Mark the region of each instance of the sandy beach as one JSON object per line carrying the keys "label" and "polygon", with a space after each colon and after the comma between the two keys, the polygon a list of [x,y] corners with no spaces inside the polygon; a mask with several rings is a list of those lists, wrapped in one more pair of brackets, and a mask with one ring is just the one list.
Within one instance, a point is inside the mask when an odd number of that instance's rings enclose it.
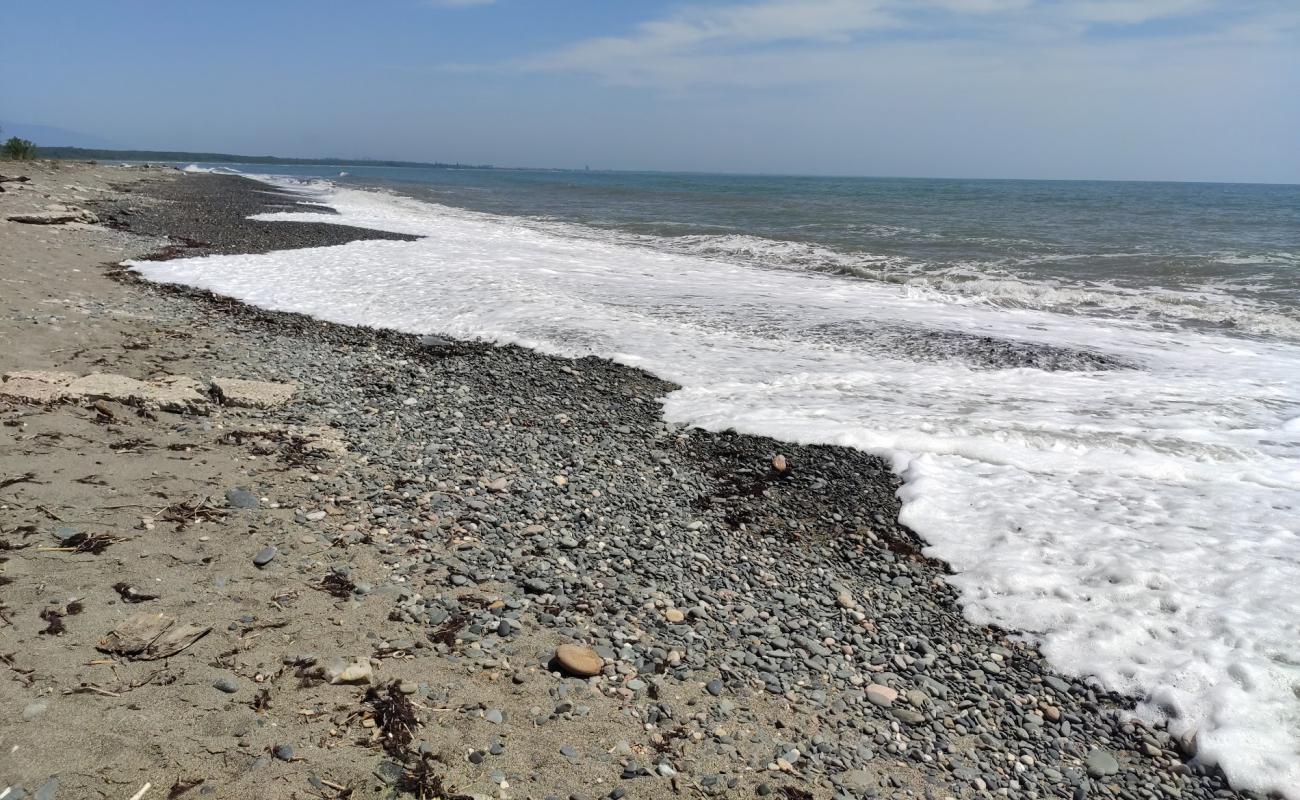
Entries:
{"label": "sandy beach", "polygon": [[[1132,700],[1053,671],[1025,637],[966,621],[941,563],[920,554],[925,543],[897,522],[899,480],[882,460],[859,451],[669,426],[658,411],[669,383],[602,359],[566,360],[516,348],[350,327],[256,309],[192,290],[147,283],[118,265],[128,259],[271,251],[404,236],[320,223],[248,221],[249,214],[301,206],[265,185],[235,176],[184,175],[172,168],[40,162],[0,165],[0,187],[0,588],[0,793],[0,797],[514,798],[1235,797],[1219,771],[1194,761],[1195,745],[1129,718]],[[57,225],[10,221],[11,215],[69,214]]]}

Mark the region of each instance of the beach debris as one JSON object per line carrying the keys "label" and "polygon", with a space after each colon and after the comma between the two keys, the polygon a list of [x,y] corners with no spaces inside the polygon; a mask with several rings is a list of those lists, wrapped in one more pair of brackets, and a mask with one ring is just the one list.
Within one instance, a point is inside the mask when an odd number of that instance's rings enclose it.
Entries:
{"label": "beach debris", "polygon": [[48,404],[68,399],[70,393],[65,389],[78,377],[73,373],[32,371],[14,371],[0,376],[0,395],[24,402],[39,404]]}
{"label": "beach debris", "polygon": [[59,208],[36,212],[8,215],[7,220],[14,222],[41,225],[55,225],[73,223],[95,224],[99,222],[99,217],[88,210],[73,206],[63,206]]}
{"label": "beach debris", "polygon": [[211,381],[210,390],[213,397],[222,405],[241,408],[264,409],[276,408],[289,403],[297,389],[296,384],[259,381],[222,377],[217,377]]}
{"label": "beach debris", "polygon": [[40,552],[60,552],[100,554],[111,545],[126,540],[104,534],[89,534],[82,532],[72,532],[68,529],[61,528],[54,533],[60,542],[60,546],[54,547],[41,547],[36,549]]}
{"label": "beach debris", "polygon": [[0,476],[0,489],[23,483],[39,483],[35,479],[37,474],[28,472],[23,474],[15,476]]}
{"label": "beach debris", "polygon": [[75,615],[81,612],[85,606],[78,600],[74,600],[59,608],[46,608],[39,612],[39,616],[48,626],[38,633],[45,635],[59,635],[66,631],[63,621],[64,617]]}
{"label": "beach debris", "polygon": [[336,659],[328,666],[324,668],[323,673],[327,682],[333,685],[371,683],[373,678],[373,671],[368,658],[362,657],[356,659],[353,663],[347,664],[340,659]]}
{"label": "beach debris", "polygon": [[176,800],[192,790],[201,786],[206,780],[202,778],[191,780],[182,780],[178,778],[168,792],[167,796],[167,800]]}
{"label": "beach debris", "polygon": [[186,622],[178,622],[176,618],[166,614],[141,612],[135,615],[116,628],[97,644],[96,649],[109,654],[123,656],[131,660],[155,660],[176,655],[194,644],[210,632],[211,627],[202,627]]}
{"label": "beach debris", "polygon": [[[122,375],[107,373],[94,373],[84,376],[78,376],[72,373],[47,371],[13,371],[0,376],[0,395],[26,402],[44,404],[66,401],[114,401],[154,411],[192,412],[205,410],[209,402],[201,384],[188,376],[169,376],[149,381],[142,381]],[[97,413],[104,415],[103,409],[96,406]]]}
{"label": "beach debris", "polygon": [[554,654],[552,664],[564,673],[577,677],[591,677],[599,675],[604,666],[603,659],[592,649],[584,646],[572,644],[565,644],[557,647]]}
{"label": "beach debris", "polygon": [[370,706],[375,724],[375,731],[373,741],[377,741],[386,754],[404,762],[415,731],[419,726],[413,703],[401,690],[398,681],[392,681],[382,687],[373,687],[366,692],[364,702]]}
{"label": "beach debris", "polygon": [[145,593],[125,582],[115,583],[113,587],[122,600],[128,603],[139,603],[158,599],[159,595]]}
{"label": "beach debris", "polygon": [[129,798],[129,800],[141,800],[148,791],[152,788],[152,784],[150,782],[146,782],[140,789]]}
{"label": "beach debris", "polygon": [[181,530],[188,526],[197,522],[214,520],[224,517],[227,513],[224,509],[217,507],[211,497],[202,497],[191,501],[171,504],[158,513],[156,518],[177,524],[177,530]]}
{"label": "beach debris", "polygon": [[346,599],[352,596],[356,586],[347,576],[338,572],[332,571],[323,577],[320,583],[312,588],[326,592],[338,599]]}

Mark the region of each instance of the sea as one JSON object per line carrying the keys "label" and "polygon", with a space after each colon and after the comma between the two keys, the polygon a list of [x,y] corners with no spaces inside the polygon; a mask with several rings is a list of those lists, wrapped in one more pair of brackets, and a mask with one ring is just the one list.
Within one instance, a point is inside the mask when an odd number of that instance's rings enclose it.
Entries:
{"label": "sea", "polygon": [[418,241],[361,241],[335,247],[133,264],[147,278],[202,287],[261,306],[339,322],[511,343],[566,356],[597,355],[647,370],[682,387],[663,398],[663,417],[677,423],[857,448],[886,457],[902,479],[902,521],[930,543],[926,552],[951,564],[966,616],[1032,638],[1056,668],[1139,698],[1135,714],[1197,737],[1200,759],[1221,766],[1235,786],[1300,798],[1300,185],[802,177],[581,171],[204,165],[189,171],[242,171],[298,193],[303,208],[263,215],[265,219],[315,221],[320,203],[337,210],[337,223],[420,235]]}

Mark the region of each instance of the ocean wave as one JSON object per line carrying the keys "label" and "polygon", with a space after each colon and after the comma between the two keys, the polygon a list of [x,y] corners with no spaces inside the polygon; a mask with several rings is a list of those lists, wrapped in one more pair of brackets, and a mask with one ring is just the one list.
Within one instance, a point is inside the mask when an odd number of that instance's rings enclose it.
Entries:
{"label": "ocean wave", "polygon": [[[1243,334],[1300,338],[1300,311],[1246,296],[1253,286],[1249,282],[1204,284],[1193,290],[1151,286],[1123,286],[1106,282],[1072,283],[1057,279],[1031,277],[1017,272],[1009,262],[966,262],[942,267],[901,256],[841,251],[811,243],[775,240],[752,235],[730,234],[675,237],[638,237],[642,244],[711,258],[738,259],[762,266],[817,271],[900,285],[912,291],[932,292],[958,303],[981,303],[997,307],[1034,309],[1061,313],[1123,317],[1153,323],[1216,327]],[[1023,270],[1036,261],[1138,257],[1142,253],[1115,253],[1098,255],[1060,254],[1015,261]]]}

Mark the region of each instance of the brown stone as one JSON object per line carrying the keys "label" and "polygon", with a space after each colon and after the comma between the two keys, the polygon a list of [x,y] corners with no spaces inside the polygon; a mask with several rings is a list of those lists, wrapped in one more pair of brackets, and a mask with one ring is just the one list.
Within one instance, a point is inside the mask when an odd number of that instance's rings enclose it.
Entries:
{"label": "brown stone", "polygon": [[599,675],[604,665],[603,659],[592,649],[580,645],[566,644],[556,648],[554,656],[554,662],[564,673],[578,677],[591,677]]}

